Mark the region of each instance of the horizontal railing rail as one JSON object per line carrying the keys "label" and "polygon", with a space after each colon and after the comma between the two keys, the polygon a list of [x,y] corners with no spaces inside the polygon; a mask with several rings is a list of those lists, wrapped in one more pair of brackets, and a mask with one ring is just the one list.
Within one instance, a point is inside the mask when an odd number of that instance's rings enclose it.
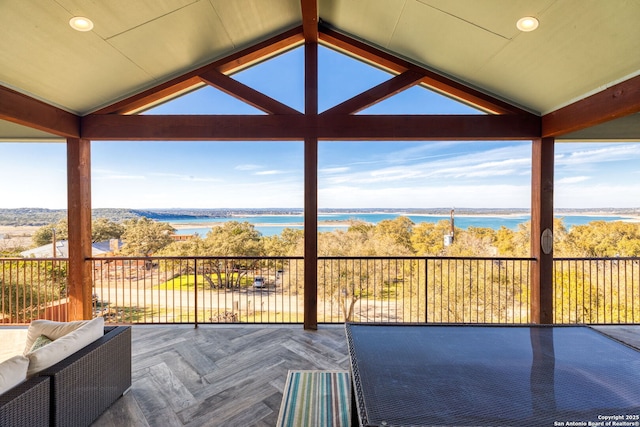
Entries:
{"label": "horizontal railing rail", "polygon": [[[423,257],[318,257],[317,281],[318,323],[367,322],[487,323],[518,324],[530,322],[530,270],[535,260],[530,258]],[[270,323],[302,323],[304,319],[304,261],[302,257],[187,257],[96,257],[89,260],[93,268],[93,297],[94,315],[104,317],[107,322],[135,324]],[[563,324],[578,323],[617,324],[640,323],[640,258],[555,258],[553,275],[554,322]],[[25,324],[36,318],[67,320],[66,298],[68,262],[66,258],[0,258],[0,324]]]}

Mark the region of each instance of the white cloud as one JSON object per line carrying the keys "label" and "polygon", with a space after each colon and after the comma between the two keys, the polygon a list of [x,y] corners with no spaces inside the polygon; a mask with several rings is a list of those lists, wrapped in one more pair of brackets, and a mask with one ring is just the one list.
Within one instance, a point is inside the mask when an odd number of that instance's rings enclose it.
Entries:
{"label": "white cloud", "polygon": [[256,175],[274,175],[281,174],[285,173],[285,172],[277,170],[267,170],[265,171],[260,171],[253,174]]}
{"label": "white cloud", "polygon": [[522,145],[515,147],[509,147],[468,154],[449,156],[445,159],[439,157],[435,160],[413,164],[408,164],[341,174],[337,170],[331,176],[323,177],[329,184],[351,183],[364,184],[371,184],[389,182],[403,182],[412,180],[459,179],[476,179],[483,178],[530,175],[531,160],[523,151]]}
{"label": "white cloud", "polygon": [[627,184],[606,185],[602,184],[596,185],[569,185],[557,186],[554,190],[554,203],[557,208],[603,208],[607,207],[624,208],[640,207],[640,183],[625,183]]}
{"label": "white cloud", "polygon": [[325,208],[345,208],[388,207],[411,208],[446,207],[471,207],[484,208],[499,207],[503,208],[516,207],[529,207],[531,198],[529,186],[503,185],[469,185],[425,186],[407,187],[363,188],[345,185],[323,188],[319,190],[319,206]]}
{"label": "white cloud", "polygon": [[140,175],[118,174],[113,174],[111,175],[104,175],[92,177],[95,179],[98,180],[146,180],[147,178],[146,176]]}
{"label": "white cloud", "polygon": [[110,169],[101,169],[97,168],[92,170],[92,179],[95,180],[145,180],[148,178],[144,175],[138,174],[132,174],[125,171],[114,170]]}
{"label": "white cloud", "polygon": [[174,173],[156,172],[152,172],[148,174],[151,176],[159,177],[176,178],[182,179],[187,175]]}
{"label": "white cloud", "polygon": [[435,170],[426,176],[438,177],[457,178],[473,178],[497,176],[502,176],[514,174],[520,174],[521,168],[530,168],[530,159],[518,158],[520,159],[508,159],[496,161],[488,161],[476,164],[469,163],[462,165],[453,167],[449,167]]}
{"label": "white cloud", "polygon": [[338,173],[347,172],[351,169],[348,167],[332,167],[330,168],[322,168],[318,170],[319,174],[333,174]]}
{"label": "white cloud", "polygon": [[238,165],[233,169],[237,170],[244,171],[249,171],[261,169],[263,168],[263,166],[254,164],[240,164],[242,165]]}
{"label": "white cloud", "polygon": [[555,156],[556,165],[560,166],[588,164],[627,160],[640,157],[640,144],[627,143],[619,144],[596,144],[595,148],[585,149],[590,144],[557,144],[558,149],[566,152]]}
{"label": "white cloud", "polygon": [[573,177],[568,177],[556,180],[555,183],[556,185],[573,184],[581,182],[583,182],[590,179],[590,177],[586,176],[575,176]]}
{"label": "white cloud", "polygon": [[451,141],[447,141],[443,142],[437,142],[417,143],[416,145],[393,151],[386,155],[381,160],[382,163],[405,163],[409,162],[422,161],[426,159],[436,159],[446,157],[451,157],[453,152],[451,149],[468,143],[469,142]]}
{"label": "white cloud", "polygon": [[181,178],[186,181],[197,182],[224,182],[224,180],[218,178],[208,177],[206,177],[184,176],[186,177]]}
{"label": "white cloud", "polygon": [[177,180],[193,182],[223,182],[223,180],[219,178],[211,177],[203,177],[192,175],[181,174],[173,173],[160,173],[155,172],[148,174],[152,177],[164,178],[168,178],[173,180]]}

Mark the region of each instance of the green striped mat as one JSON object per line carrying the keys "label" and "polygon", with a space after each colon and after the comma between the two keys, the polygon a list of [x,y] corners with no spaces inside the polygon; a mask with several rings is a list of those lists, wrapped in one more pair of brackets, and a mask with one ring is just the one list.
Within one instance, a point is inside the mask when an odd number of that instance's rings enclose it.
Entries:
{"label": "green striped mat", "polygon": [[350,423],[351,385],[348,371],[316,371],[289,371],[284,389],[277,427],[301,427],[314,426],[332,427],[339,426],[348,427]]}

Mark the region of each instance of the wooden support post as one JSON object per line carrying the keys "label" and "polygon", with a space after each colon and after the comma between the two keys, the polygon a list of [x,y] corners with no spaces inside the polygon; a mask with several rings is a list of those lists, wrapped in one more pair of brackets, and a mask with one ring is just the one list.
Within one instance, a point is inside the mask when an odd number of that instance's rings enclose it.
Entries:
{"label": "wooden support post", "polygon": [[553,307],[553,200],[554,178],[554,138],[541,138],[532,141],[531,227],[531,256],[536,259],[531,268],[531,299],[530,314],[532,323],[549,324],[553,323],[554,318]]}
{"label": "wooden support post", "polygon": [[92,288],[91,263],[89,259],[92,255],[91,244],[91,201],[90,146],[90,141],[86,139],[68,138],[67,143],[68,211],[68,238],[69,256],[67,293],[69,300],[68,320],[87,320],[92,318]]}
{"label": "wooden support post", "polygon": [[317,149],[317,139],[313,138],[305,139],[305,196],[304,219],[304,323],[304,329],[317,329],[317,268],[318,264],[317,257]]}
{"label": "wooden support post", "polygon": [[[315,133],[315,128],[307,130],[310,134],[305,137],[304,144],[304,263],[304,329],[317,329],[317,267],[318,263],[317,256],[317,179],[318,157],[318,139]],[[318,51],[317,42],[306,42],[305,47],[305,114],[309,117],[317,117],[318,81],[317,71]]]}

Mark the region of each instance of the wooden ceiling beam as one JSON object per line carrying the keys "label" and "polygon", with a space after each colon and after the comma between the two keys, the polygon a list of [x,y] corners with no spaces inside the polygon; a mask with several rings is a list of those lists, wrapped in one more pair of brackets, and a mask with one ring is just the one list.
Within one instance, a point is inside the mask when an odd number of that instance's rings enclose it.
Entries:
{"label": "wooden ceiling beam", "polygon": [[0,119],[6,120],[21,125],[36,129],[66,138],[73,137],[77,138],[80,133],[80,118],[73,114],[8,88],[0,86]]}
{"label": "wooden ceiling beam", "polygon": [[242,140],[286,140],[299,139],[307,132],[305,117],[299,113],[295,115],[138,115],[93,115],[87,116],[82,119],[83,134],[85,138],[93,140],[148,140],[153,141]]}
{"label": "wooden ceiling beam", "polygon": [[215,70],[225,74],[231,73],[264,59],[295,46],[303,41],[302,27],[299,26],[248,48],[235,53],[149,89],[94,112],[93,114],[130,114],[141,110],[148,106],[153,105],[178,93],[197,87],[201,82],[200,75],[204,75],[211,70]]}
{"label": "wooden ceiling beam", "polygon": [[640,112],[640,76],[636,76],[574,103],[542,116],[542,137],[555,137],[587,128],[632,114]]}
{"label": "wooden ceiling beam", "polygon": [[323,115],[354,114],[388,98],[400,92],[421,82],[424,76],[424,74],[412,70],[408,70],[354,97],[323,112]]}
{"label": "wooden ceiling beam", "polygon": [[411,69],[425,74],[421,82],[437,91],[495,114],[516,114],[523,115],[532,114],[522,109],[441,75],[397,57],[338,32],[321,24],[319,28],[319,40],[339,50],[343,51],[388,70],[398,73]]}
{"label": "wooden ceiling beam", "polygon": [[198,77],[207,84],[217,88],[222,91],[268,114],[301,114],[300,112],[236,80],[216,70],[210,70]]}
{"label": "wooden ceiling beam", "polygon": [[317,0],[300,0],[301,2],[302,22],[303,32],[305,43],[318,43],[318,9]]}
{"label": "wooden ceiling beam", "polygon": [[539,135],[540,119],[535,117],[510,115],[460,115],[456,116],[436,115],[336,115],[306,116],[297,114],[293,115],[199,115],[192,116],[174,115],[92,115],[82,118],[82,137],[91,140],[147,140],[151,141],[204,140],[302,140],[306,138],[317,138],[325,140],[369,140],[373,141],[416,140],[523,140],[532,139]]}
{"label": "wooden ceiling beam", "polygon": [[318,119],[317,127],[320,138],[327,140],[384,140],[389,141],[400,140],[525,140],[534,138],[540,131],[540,118],[527,115],[353,115],[327,116],[321,115]]}

